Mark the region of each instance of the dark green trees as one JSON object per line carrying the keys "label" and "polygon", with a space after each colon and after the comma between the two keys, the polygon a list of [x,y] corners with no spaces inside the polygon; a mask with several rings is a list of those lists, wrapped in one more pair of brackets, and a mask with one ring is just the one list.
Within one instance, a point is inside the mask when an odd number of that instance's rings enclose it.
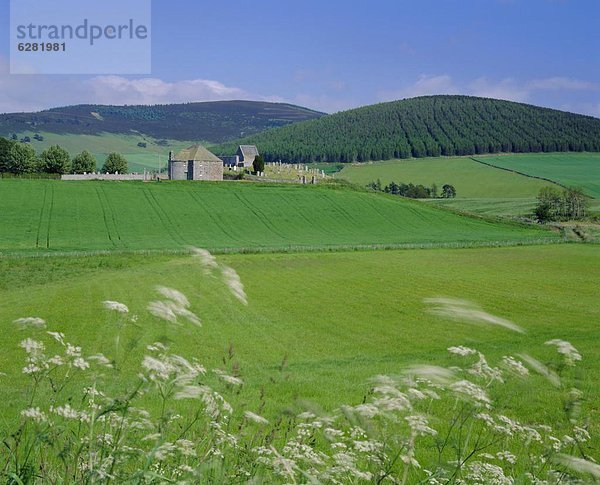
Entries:
{"label": "dark green trees", "polygon": [[456,196],[456,190],[453,186],[449,184],[445,184],[444,186],[443,184],[441,196],[443,198],[455,198]]}
{"label": "dark green trees", "polygon": [[580,188],[572,187],[566,188],[562,191],[553,187],[545,187],[540,190],[537,199],[538,201],[534,213],[539,222],[548,222],[560,220],[575,220],[585,218],[587,215],[589,203],[588,199]]}
{"label": "dark green trees", "polygon": [[71,160],[68,152],[64,149],[57,145],[55,145],[42,152],[39,159],[39,164],[38,171],[53,174],[63,174],[68,173],[71,169]]}
{"label": "dark green trees", "polygon": [[256,144],[267,161],[279,161],[294,163],[321,162],[347,162],[417,157],[456,156],[503,152],[596,151],[600,151],[600,119],[507,101],[463,96],[427,96],[360,108],[267,131],[234,143],[219,146],[219,151],[233,153],[239,144]]}
{"label": "dark green trees", "polygon": [[31,173],[36,171],[36,154],[34,149],[28,145],[20,143],[13,143],[9,150],[6,162],[6,171],[15,174]]}
{"label": "dark green trees", "polygon": [[87,151],[84,151],[74,157],[72,161],[72,166],[71,171],[75,174],[79,174],[95,172],[96,168],[96,160],[92,154]]}
{"label": "dark green trees", "polygon": [[255,157],[253,164],[253,171],[257,173],[260,172],[264,172],[265,166],[265,162],[263,156],[259,155]]}
{"label": "dark green trees", "polygon": [[115,173],[125,174],[128,173],[128,164],[126,159],[121,155],[117,153],[112,153],[108,155],[108,156],[102,168],[102,172]]}

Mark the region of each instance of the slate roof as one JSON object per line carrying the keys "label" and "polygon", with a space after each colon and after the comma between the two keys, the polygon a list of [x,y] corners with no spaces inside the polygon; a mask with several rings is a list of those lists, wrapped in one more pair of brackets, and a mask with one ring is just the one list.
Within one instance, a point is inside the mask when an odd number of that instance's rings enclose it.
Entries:
{"label": "slate roof", "polygon": [[200,145],[193,145],[177,153],[173,158],[174,161],[191,161],[189,160],[208,162],[217,162],[222,163],[222,160],[202,146]]}
{"label": "slate roof", "polygon": [[244,158],[252,159],[259,155],[259,153],[257,147],[253,145],[239,145],[239,150]]}

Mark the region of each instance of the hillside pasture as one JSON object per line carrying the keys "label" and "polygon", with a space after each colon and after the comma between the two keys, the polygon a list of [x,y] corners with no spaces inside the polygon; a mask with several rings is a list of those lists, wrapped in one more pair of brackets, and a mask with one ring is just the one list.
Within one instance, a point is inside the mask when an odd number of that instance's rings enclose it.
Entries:
{"label": "hillside pasture", "polygon": [[357,184],[363,186],[379,178],[384,186],[391,182],[420,184],[430,186],[435,183],[440,191],[443,184],[452,184],[456,189],[458,198],[532,198],[536,196],[541,188],[553,184],[486,166],[465,157],[454,158],[442,157],[438,158],[400,160],[354,164],[348,165],[336,176]]}
{"label": "hillside pasture", "polygon": [[600,153],[552,153],[550,154],[515,154],[496,156],[474,157],[483,162],[502,168],[519,172],[532,176],[544,178],[554,181],[566,186],[581,186],[587,194],[595,198],[600,198]]}
{"label": "hillside pasture", "polygon": [[[127,160],[130,172],[143,172],[144,168],[155,172],[159,164],[163,170],[167,164],[169,151],[176,152],[194,143],[193,142],[166,140],[167,145],[159,144],[157,139],[144,135],[134,133],[130,134],[99,133],[94,135],[82,134],[61,134],[46,132],[27,132],[18,133],[19,140],[28,135],[31,140],[30,144],[38,154],[53,145],[59,145],[69,152],[72,157],[86,149],[94,155],[97,161],[97,168],[101,168],[108,154],[115,152],[122,154]],[[43,137],[42,141],[37,140],[32,137],[37,133]],[[146,148],[139,147],[137,143],[146,143]]]}
{"label": "hillside pasture", "polygon": [[262,184],[243,182],[204,183],[174,182],[147,183],[133,182],[116,183],[95,181],[73,182],[34,180],[0,180],[0,250],[8,251],[168,250],[194,245],[216,250],[254,250],[325,249],[379,245],[426,245],[530,242],[558,237],[550,231],[511,224],[501,224],[459,215],[420,203],[382,194],[317,186]]}

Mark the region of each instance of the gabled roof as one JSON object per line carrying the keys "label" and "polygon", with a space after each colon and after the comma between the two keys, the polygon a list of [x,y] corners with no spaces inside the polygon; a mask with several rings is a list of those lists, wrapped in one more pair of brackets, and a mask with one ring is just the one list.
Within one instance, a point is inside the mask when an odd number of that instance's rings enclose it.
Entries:
{"label": "gabled roof", "polygon": [[250,158],[258,156],[259,154],[257,147],[253,145],[239,145],[239,150],[244,158]]}
{"label": "gabled roof", "polygon": [[192,160],[197,161],[212,162],[216,162],[223,163],[220,159],[201,145],[193,145],[177,153],[173,158],[173,160],[178,161],[188,161]]}

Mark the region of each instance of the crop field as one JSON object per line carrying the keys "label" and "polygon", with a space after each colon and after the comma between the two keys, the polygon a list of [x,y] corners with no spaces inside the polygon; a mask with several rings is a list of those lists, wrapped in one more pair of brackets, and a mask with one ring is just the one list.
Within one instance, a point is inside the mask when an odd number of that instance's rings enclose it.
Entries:
{"label": "crop field", "polygon": [[[12,422],[23,401],[25,383],[21,371],[24,354],[17,344],[28,335],[39,336],[45,332],[20,330],[13,320],[34,315],[47,321],[47,330],[64,332],[69,341],[82,346],[86,355],[100,352],[120,362],[120,369],[100,380],[109,389],[121,389],[134,379],[146,346],[155,341],[168,342],[176,354],[196,358],[210,369],[234,362],[246,384],[240,395],[231,399],[256,407],[262,391],[266,397],[263,413],[271,419],[299,400],[330,410],[342,403],[360,404],[371,377],[381,374],[395,375],[413,363],[449,365],[455,362],[445,349],[456,344],[477,348],[495,363],[504,355],[527,353],[550,360],[553,350],[543,343],[554,338],[569,340],[584,355],[577,376],[579,388],[586,393],[585,410],[594,429],[598,432],[600,392],[598,387],[600,354],[596,336],[600,305],[597,298],[598,248],[592,245],[571,244],[533,247],[375,251],[354,253],[234,255],[218,256],[218,262],[235,268],[244,285],[249,305],[241,305],[218,279],[204,275],[201,266],[188,255],[113,255],[78,257],[0,258],[0,319],[3,323],[3,351],[0,355],[0,368],[5,374],[0,396],[4,402],[2,428]],[[558,391],[542,378],[533,376],[526,381],[515,383],[514,393],[500,397],[501,410],[527,421],[560,419],[556,409],[549,411],[545,404],[556,397]],[[429,313],[423,299],[442,296],[476,301],[483,309],[523,326],[524,334],[449,320]],[[164,285],[181,291],[191,300],[191,309],[202,319],[203,327],[181,324],[177,327],[151,316],[145,307],[156,298],[155,285]],[[140,320],[125,325],[120,338],[127,352],[115,356],[115,339],[120,319],[101,307],[103,299],[124,302]]]}
{"label": "crop field", "polygon": [[468,158],[460,158],[442,158],[398,160],[349,165],[336,176],[363,186],[379,178],[384,186],[391,182],[421,184],[430,187],[434,182],[441,191],[442,184],[452,184],[456,189],[458,198],[534,198],[542,187],[553,184],[485,166]]}
{"label": "crop field", "polygon": [[280,250],[299,248],[323,249],[377,245],[430,245],[509,242],[528,242],[558,237],[550,231],[511,224],[500,224],[458,215],[417,202],[387,195],[317,186],[279,185],[264,185],[248,183],[141,183],[71,182],[32,180],[1,180],[0,185],[0,251],[57,251],[180,249],[190,245],[205,247],[214,250]]}
{"label": "crop field", "polygon": [[487,163],[533,176],[540,177],[555,181],[567,186],[581,186],[587,194],[595,198],[600,198],[600,153],[554,153],[552,154],[517,154],[497,156],[475,157]]}
{"label": "crop field", "polygon": [[[30,144],[38,154],[49,147],[57,144],[67,150],[72,157],[84,150],[88,151],[96,157],[99,170],[109,153],[116,152],[121,154],[127,159],[130,172],[143,172],[144,168],[156,171],[158,163],[164,169],[167,163],[169,150],[175,152],[193,144],[191,142],[167,140],[167,146],[159,145],[156,140],[150,137],[135,134],[127,135],[120,135],[108,133],[103,133],[99,135],[75,135],[40,132],[44,139],[40,141],[33,138],[35,132],[25,132],[18,134],[19,138],[29,136],[31,140]],[[146,149],[136,145],[141,142],[147,143]]]}

